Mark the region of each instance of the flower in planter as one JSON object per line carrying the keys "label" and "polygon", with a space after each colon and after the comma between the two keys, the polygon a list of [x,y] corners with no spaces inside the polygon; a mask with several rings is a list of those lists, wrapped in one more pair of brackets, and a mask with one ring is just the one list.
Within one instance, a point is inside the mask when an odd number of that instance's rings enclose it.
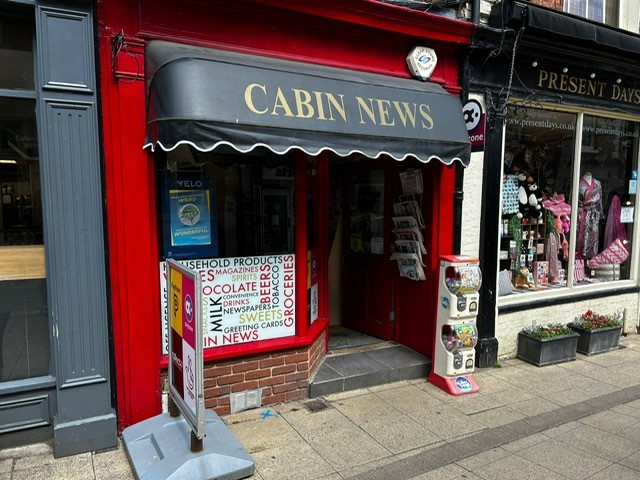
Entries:
{"label": "flower in planter", "polygon": [[582,328],[591,331],[603,328],[612,327],[618,327],[622,325],[622,311],[619,311],[612,315],[595,314],[591,309],[589,309],[574,320],[570,325]]}
{"label": "flower in planter", "polygon": [[565,324],[557,323],[552,322],[544,325],[534,323],[523,328],[522,332],[528,335],[538,338],[549,338],[573,334],[572,330]]}

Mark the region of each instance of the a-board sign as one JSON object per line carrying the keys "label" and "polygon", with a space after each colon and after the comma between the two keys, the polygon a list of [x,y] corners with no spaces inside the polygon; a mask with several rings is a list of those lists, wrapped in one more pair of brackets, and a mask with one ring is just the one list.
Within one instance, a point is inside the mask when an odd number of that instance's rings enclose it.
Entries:
{"label": "a-board sign", "polygon": [[168,335],[169,345],[169,381],[171,398],[198,439],[203,439],[206,433],[203,390],[203,373],[202,332],[203,315],[202,310],[201,277],[197,271],[186,268],[172,259],[167,259],[167,278],[166,287],[168,294],[170,334]]}

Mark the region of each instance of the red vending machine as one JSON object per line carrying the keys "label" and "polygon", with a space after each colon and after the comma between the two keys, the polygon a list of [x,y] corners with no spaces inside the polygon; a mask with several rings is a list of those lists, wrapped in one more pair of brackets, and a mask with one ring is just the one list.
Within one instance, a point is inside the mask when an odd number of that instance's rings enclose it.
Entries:
{"label": "red vending machine", "polygon": [[461,395],[477,392],[479,388],[472,376],[475,362],[475,346],[478,339],[476,321],[478,311],[479,291],[482,281],[482,277],[478,259],[462,255],[440,256],[440,265],[438,303],[433,368],[428,378],[429,382],[453,395]]}

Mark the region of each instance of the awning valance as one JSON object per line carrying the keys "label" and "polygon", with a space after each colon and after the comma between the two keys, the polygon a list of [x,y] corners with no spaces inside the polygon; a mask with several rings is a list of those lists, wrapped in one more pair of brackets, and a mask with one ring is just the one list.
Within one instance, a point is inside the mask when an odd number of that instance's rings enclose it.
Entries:
{"label": "awning valance", "polygon": [[160,41],[150,41],[147,47],[148,106],[146,147],[171,150],[182,144],[188,144],[201,151],[210,151],[222,145],[230,146],[240,152],[248,152],[260,146],[281,154],[296,147],[314,156],[325,149],[342,156],[357,153],[373,158],[386,154],[399,161],[412,156],[424,162],[436,159],[448,165],[457,160],[467,166],[470,155],[470,144],[459,101],[436,84],[348,70],[234,53]]}

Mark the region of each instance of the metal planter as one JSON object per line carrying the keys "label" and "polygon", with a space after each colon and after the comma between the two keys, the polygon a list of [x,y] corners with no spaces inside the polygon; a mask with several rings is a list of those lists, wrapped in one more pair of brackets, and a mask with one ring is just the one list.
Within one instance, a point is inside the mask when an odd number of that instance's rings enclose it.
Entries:
{"label": "metal planter", "polygon": [[538,366],[543,366],[575,360],[579,336],[578,332],[566,335],[542,339],[520,332],[518,335],[518,346],[517,357],[525,361]]}
{"label": "metal planter", "polygon": [[577,346],[577,352],[587,355],[592,355],[606,352],[618,349],[622,326],[608,327],[592,330],[588,330],[578,326],[570,325],[570,328],[580,335]]}

